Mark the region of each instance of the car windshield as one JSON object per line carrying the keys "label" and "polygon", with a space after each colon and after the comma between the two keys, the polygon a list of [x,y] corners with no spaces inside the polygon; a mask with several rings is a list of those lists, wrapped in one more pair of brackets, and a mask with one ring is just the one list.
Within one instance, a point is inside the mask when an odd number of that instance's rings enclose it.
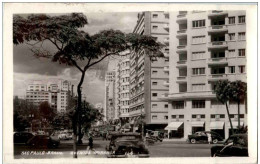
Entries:
{"label": "car windshield", "polygon": [[116,138],[117,141],[126,140],[136,140],[140,138],[141,137],[135,136],[121,136]]}

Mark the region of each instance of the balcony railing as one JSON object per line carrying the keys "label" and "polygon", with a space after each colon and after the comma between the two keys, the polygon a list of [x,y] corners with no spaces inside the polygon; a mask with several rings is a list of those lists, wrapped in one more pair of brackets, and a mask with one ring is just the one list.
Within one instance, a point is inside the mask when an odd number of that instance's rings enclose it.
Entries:
{"label": "balcony railing", "polygon": [[176,47],[178,48],[176,49],[185,49],[187,45],[180,45]]}
{"label": "balcony railing", "polygon": [[165,86],[169,86],[169,81],[167,80],[168,81],[164,81],[163,85]]}
{"label": "balcony railing", "polygon": [[164,54],[165,57],[169,57],[169,51],[165,51]]}
{"label": "balcony railing", "polygon": [[212,58],[208,59],[208,64],[209,66],[220,65],[227,65],[228,63],[227,58]]}
{"label": "balcony railing", "polygon": [[210,81],[214,81],[223,80],[227,79],[227,75],[225,74],[213,74],[209,75],[208,81],[209,80]]}
{"label": "balcony railing", "polygon": [[165,72],[169,72],[169,66],[165,66],[164,69]]}
{"label": "balcony railing", "polygon": [[177,67],[176,65],[177,68],[182,67],[186,67],[188,65],[186,63],[188,62],[185,60],[179,60],[181,61],[177,61]]}
{"label": "balcony railing", "polygon": [[177,30],[177,34],[185,34],[187,30],[188,29],[182,29],[178,31]]}
{"label": "balcony railing", "polygon": [[225,41],[213,41],[215,42],[210,42],[209,44],[209,48],[212,49],[217,48],[215,49],[220,48],[227,48],[227,42]]}
{"label": "balcony railing", "polygon": [[221,10],[213,10],[211,11],[210,11],[208,16],[210,17],[223,15],[227,15],[228,14],[227,11]]}
{"label": "balcony railing", "polygon": [[224,32],[228,31],[228,29],[226,25],[211,25],[213,26],[209,26],[209,31],[208,29],[209,33],[220,32]]}
{"label": "balcony railing", "polygon": [[162,27],[164,27],[164,29],[168,30],[169,28],[169,24],[166,24]]}

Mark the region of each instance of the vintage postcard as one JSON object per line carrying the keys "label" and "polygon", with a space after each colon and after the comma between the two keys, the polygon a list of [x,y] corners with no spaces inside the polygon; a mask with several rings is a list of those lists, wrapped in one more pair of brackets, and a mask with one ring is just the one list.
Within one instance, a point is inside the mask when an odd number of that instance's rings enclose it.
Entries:
{"label": "vintage postcard", "polygon": [[62,3],[4,3],[3,14],[3,60],[3,163],[142,163],[257,163],[257,158],[257,25],[257,4],[212,3]]}

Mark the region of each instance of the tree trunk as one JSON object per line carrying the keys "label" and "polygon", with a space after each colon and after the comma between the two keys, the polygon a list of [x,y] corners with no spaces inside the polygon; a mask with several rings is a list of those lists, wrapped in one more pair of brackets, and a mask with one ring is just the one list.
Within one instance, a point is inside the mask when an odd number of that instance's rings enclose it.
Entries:
{"label": "tree trunk", "polygon": [[238,101],[238,129],[240,132],[240,101]]}
{"label": "tree trunk", "polygon": [[83,83],[85,75],[85,71],[83,71],[82,74],[80,81],[77,87],[78,99],[78,104],[77,108],[78,112],[78,142],[76,143],[80,144],[84,143],[82,141],[82,136],[83,138],[81,131],[81,126],[82,128],[81,124],[82,124],[81,120],[82,102],[82,98],[81,87]]}
{"label": "tree trunk", "polygon": [[231,132],[232,134],[231,135],[235,134],[234,133],[232,122],[230,116],[228,106],[226,101],[226,108],[229,120],[231,128]]}

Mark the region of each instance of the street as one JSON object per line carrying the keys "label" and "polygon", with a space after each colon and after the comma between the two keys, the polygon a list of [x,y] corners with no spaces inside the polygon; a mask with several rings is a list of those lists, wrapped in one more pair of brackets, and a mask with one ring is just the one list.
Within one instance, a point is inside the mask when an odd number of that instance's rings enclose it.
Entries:
{"label": "street", "polygon": [[[193,144],[182,142],[162,141],[164,142],[158,142],[153,145],[149,145],[148,148],[150,152],[150,157],[210,157],[210,149],[212,145],[206,144]],[[41,148],[32,148],[25,145],[19,144],[14,144],[14,158],[19,159],[23,158],[27,159],[40,158],[72,158],[72,149],[73,151],[72,139],[67,141],[62,141],[58,148],[47,149]],[[94,148],[95,152],[87,151],[88,142],[84,139],[84,144],[77,146],[78,150],[78,158],[106,158],[106,154],[109,152],[106,152],[105,148],[109,141],[98,139],[94,139]]]}

